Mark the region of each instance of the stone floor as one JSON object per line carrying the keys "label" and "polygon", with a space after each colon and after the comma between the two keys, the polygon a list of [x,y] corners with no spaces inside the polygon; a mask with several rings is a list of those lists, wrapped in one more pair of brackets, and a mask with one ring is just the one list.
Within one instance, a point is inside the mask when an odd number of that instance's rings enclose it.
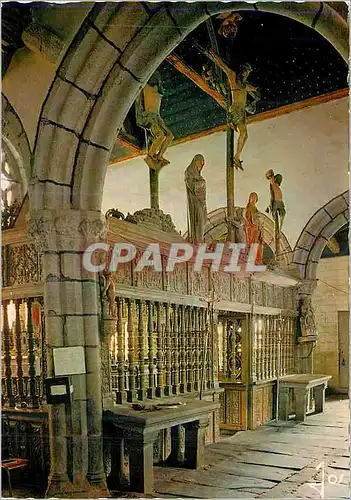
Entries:
{"label": "stone floor", "polygon": [[206,467],[202,470],[174,469],[155,467],[155,496],[165,498],[177,497],[200,498],[272,498],[337,499],[350,498],[350,472],[349,399],[334,399],[327,401],[326,410],[323,414],[309,416],[305,422],[298,424],[294,422],[275,424],[263,427],[255,431],[240,432],[233,436],[221,438],[220,442],[206,448]]}
{"label": "stone floor", "polygon": [[[155,497],[162,498],[182,497],[191,498],[271,498],[336,499],[351,498],[349,486],[350,480],[349,399],[334,398],[326,402],[326,411],[322,414],[309,416],[306,422],[298,424],[294,422],[265,426],[255,431],[240,432],[234,436],[221,438],[220,442],[206,448],[206,467],[202,470],[195,470],[155,467]],[[39,497],[44,496],[36,491],[18,487],[20,480],[14,486],[14,496],[18,498]],[[143,497],[139,494],[124,493],[123,497]],[[5,498],[8,494],[5,486],[1,496]],[[117,492],[113,496],[120,496]]]}

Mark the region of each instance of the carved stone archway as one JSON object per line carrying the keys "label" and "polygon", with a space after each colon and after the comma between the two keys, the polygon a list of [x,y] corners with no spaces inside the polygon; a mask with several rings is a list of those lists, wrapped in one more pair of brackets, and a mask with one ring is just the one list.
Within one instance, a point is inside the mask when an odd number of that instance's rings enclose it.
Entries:
{"label": "carved stone archway", "polygon": [[28,189],[28,182],[30,177],[31,159],[31,150],[26,132],[20,119],[14,108],[12,106],[6,96],[2,93],[2,147],[4,151],[6,160],[9,164],[16,177],[20,182],[22,187],[22,195],[24,196]]}
{"label": "carved stone archway", "polygon": [[[222,207],[217,209],[216,209],[208,214],[208,221],[205,227],[204,237],[205,241],[224,240],[227,234],[226,215],[226,208]],[[265,244],[270,247],[273,253],[275,252],[274,243],[274,222],[265,214],[259,212],[259,216],[263,226],[263,239]],[[281,265],[288,266],[292,261],[293,251],[284,233],[281,236],[281,253],[279,261]]]}
{"label": "carved stone archway", "polygon": [[316,278],[316,272],[318,263],[327,242],[335,233],[349,222],[349,191],[345,191],[328,202],[315,213],[308,222],[302,232],[294,248],[293,261],[300,274],[301,278],[312,280]]}

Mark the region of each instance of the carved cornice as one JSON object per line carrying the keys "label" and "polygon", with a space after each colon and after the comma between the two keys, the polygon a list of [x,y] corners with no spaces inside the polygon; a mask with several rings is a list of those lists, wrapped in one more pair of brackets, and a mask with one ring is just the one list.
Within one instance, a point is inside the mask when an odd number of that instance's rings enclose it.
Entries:
{"label": "carved cornice", "polygon": [[83,251],[92,243],[106,240],[106,224],[104,216],[100,212],[96,212],[73,210],[62,210],[59,214],[54,211],[49,210],[31,211],[28,226],[28,232],[34,239],[40,252],[51,251],[61,251],[66,250]]}

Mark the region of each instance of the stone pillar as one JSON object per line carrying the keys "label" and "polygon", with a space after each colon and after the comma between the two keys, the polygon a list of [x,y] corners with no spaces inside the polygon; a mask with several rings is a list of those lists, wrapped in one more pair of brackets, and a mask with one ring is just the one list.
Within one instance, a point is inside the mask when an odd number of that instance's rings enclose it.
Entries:
{"label": "stone pillar", "polygon": [[198,421],[191,422],[184,424],[185,430],[185,465],[187,468],[191,468],[195,469],[203,467],[205,464],[204,458],[205,440],[205,432],[207,427],[209,423],[207,417]]}
{"label": "stone pillar", "polygon": [[298,345],[296,349],[296,359],[295,368],[298,373],[313,373],[313,351],[317,337],[317,332],[312,301],[312,296],[317,284],[317,280],[305,280],[298,286],[298,309],[299,313],[298,322]]}
{"label": "stone pillar", "polygon": [[47,496],[70,497],[78,495],[82,497],[102,497],[107,495],[106,479],[103,466],[101,366],[98,279],[97,274],[86,271],[83,265],[83,254],[91,243],[105,241],[105,226],[104,219],[100,212],[84,211],[68,209],[57,212],[53,210],[31,211],[28,230],[35,239],[42,255],[44,291],[44,308],[47,342],[47,357],[48,377],[56,376],[53,360],[53,353],[55,348],[83,346],[85,353],[85,373],[68,375],[73,389],[69,403],[64,410],[61,405],[52,405],[50,409],[50,444],[51,466]]}

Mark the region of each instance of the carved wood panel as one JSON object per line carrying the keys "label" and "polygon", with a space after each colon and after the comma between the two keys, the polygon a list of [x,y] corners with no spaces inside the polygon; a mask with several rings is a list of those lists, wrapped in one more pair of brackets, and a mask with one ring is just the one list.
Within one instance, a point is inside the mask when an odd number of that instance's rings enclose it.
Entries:
{"label": "carved wood panel", "polygon": [[168,291],[177,293],[182,294],[187,294],[188,282],[188,277],[187,268],[186,264],[180,263],[182,264],[176,264],[172,272],[164,272],[165,277],[164,278],[165,286],[165,290]]}
{"label": "carved wood panel", "polygon": [[24,245],[10,246],[9,249],[8,282],[8,286],[18,285],[32,283],[38,283],[42,280],[41,261],[39,254],[35,245],[33,244],[26,244]]}

